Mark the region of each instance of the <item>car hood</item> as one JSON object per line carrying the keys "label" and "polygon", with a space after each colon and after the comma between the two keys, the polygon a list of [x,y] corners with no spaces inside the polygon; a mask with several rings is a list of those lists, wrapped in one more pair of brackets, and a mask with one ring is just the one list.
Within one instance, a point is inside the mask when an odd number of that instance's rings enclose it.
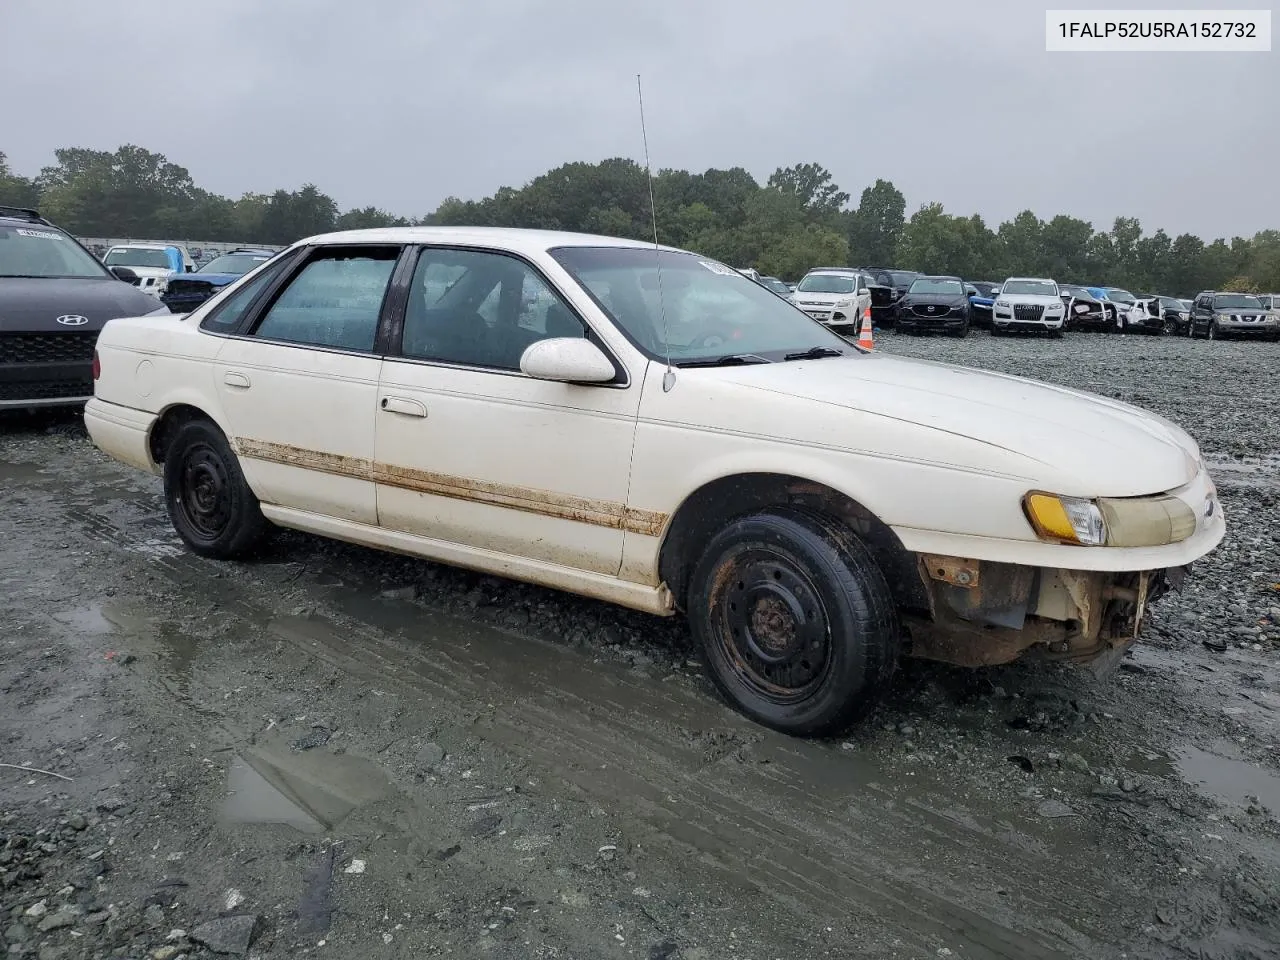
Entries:
{"label": "car hood", "polygon": [[1250,316],[1260,316],[1265,315],[1269,312],[1266,308],[1258,307],[1222,307],[1213,309],[1214,314],[1220,316],[1235,316],[1239,315]]}
{"label": "car hood", "polygon": [[[0,332],[68,332],[98,330],[110,319],[152,313],[159,306],[155,300],[127,283],[111,277],[81,279],[63,278],[0,278]],[[68,316],[83,316],[89,323],[77,326],[58,324],[57,317]]]}
{"label": "car hood", "polygon": [[[1117,401],[1032,380],[946,364],[873,354],[851,357],[716,369],[720,378],[752,391],[771,392],[914,424],[989,445],[1024,459],[1028,475],[1055,486],[1052,492],[1071,495],[1120,497],[1148,495],[1178,488],[1191,481],[1199,469],[1199,450],[1190,435],[1162,417]],[[848,449],[858,449],[858,437],[849,436]]]}
{"label": "car hood", "polygon": [[964,294],[923,293],[907,293],[903,298],[903,305],[920,304],[930,304],[952,306],[963,305],[968,299]]}
{"label": "car hood", "polygon": [[1008,294],[999,294],[995,299],[999,301],[1014,304],[1031,304],[1047,306],[1062,305],[1060,297],[1052,295]]}
{"label": "car hood", "polygon": [[832,306],[843,303],[854,303],[857,299],[856,294],[803,293],[797,293],[792,296],[793,302],[799,306],[811,305],[824,306]]}
{"label": "car hood", "polygon": [[117,266],[125,266],[137,276],[141,278],[168,278],[176,275],[167,268],[148,267],[117,264]]}
{"label": "car hood", "polygon": [[224,286],[239,279],[243,275],[235,274],[192,272],[194,273],[173,273],[169,275],[169,283],[179,280],[208,283],[213,286]]}

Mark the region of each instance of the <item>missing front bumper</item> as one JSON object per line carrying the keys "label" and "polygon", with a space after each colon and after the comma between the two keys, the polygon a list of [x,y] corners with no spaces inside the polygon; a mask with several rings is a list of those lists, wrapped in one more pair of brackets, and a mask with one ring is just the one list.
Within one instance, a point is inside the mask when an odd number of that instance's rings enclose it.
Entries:
{"label": "missing front bumper", "polygon": [[1110,660],[1138,637],[1150,603],[1179,584],[1189,568],[1121,573],[1049,569],[922,554],[918,570],[931,606],[928,615],[907,617],[911,656],[966,666],[987,666],[1007,663],[1027,655],[1082,662]]}

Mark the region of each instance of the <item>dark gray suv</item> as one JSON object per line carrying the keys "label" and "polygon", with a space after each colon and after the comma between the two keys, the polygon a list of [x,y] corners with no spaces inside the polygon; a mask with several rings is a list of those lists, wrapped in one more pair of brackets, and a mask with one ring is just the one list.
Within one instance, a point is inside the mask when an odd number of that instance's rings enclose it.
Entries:
{"label": "dark gray suv", "polygon": [[1234,337],[1261,337],[1273,341],[1280,340],[1280,316],[1268,312],[1258,297],[1251,294],[1217,291],[1203,291],[1193,300],[1189,333],[1191,337],[1204,336],[1212,340]]}

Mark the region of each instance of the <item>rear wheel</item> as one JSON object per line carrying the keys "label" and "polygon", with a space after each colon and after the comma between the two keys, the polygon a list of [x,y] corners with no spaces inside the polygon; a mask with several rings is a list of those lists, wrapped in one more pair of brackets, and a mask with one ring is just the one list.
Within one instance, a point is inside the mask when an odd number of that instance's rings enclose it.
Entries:
{"label": "rear wheel", "polygon": [[268,526],[257,500],[245,480],[237,458],[219,429],[209,421],[194,420],[181,427],[171,441],[164,461],[164,484],[167,509],[175,530],[194,553],[217,559],[233,559],[250,553],[264,539]]}
{"label": "rear wheel", "polygon": [[826,517],[793,508],[780,507],[736,520],[713,538],[694,572],[688,603],[690,621],[714,682],[734,707],[756,721],[789,734],[804,736],[833,733],[847,726],[874,700],[896,668],[900,644],[900,626],[892,596],[879,566],[852,532]]}

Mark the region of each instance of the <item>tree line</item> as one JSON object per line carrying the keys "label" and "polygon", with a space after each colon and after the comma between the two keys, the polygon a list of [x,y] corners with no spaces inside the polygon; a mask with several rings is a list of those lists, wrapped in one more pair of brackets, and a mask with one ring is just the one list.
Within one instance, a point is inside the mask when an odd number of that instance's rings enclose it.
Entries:
{"label": "tree line", "polygon": [[862,190],[856,206],[822,166],[810,162],[776,170],[763,185],[742,167],[698,173],[665,168],[654,175],[652,211],[646,171],[634,161],[621,158],[563,164],[520,187],[505,187],[479,201],[448,197],[435,210],[416,217],[399,216],[374,207],[345,210],[313,184],[268,194],[248,193],[234,200],[197,187],[186,169],[144,148],[127,144],[112,152],[69,147],[55,151],[56,162],[29,178],[12,171],[0,152],[0,204],[36,206],[52,221],[80,236],[120,236],[286,244],[302,237],[335,230],[398,225],[494,225],[578,231],[652,240],[654,212],[661,242],[693,249],[738,267],[754,267],[763,273],[795,281],[814,265],[887,266],[997,281],[1011,275],[1049,276],[1063,282],[1111,285],[1188,297],[1202,289],[1280,290],[1280,230],[1264,230],[1249,238],[1205,240],[1187,233],[1171,238],[1162,228],[1146,235],[1137,219],[1118,217],[1108,230],[1096,230],[1090,222],[1060,214],[1046,220],[1027,210],[993,228],[980,217],[951,214],[938,203],[925,204],[907,218],[905,197],[889,180],[879,179]]}

